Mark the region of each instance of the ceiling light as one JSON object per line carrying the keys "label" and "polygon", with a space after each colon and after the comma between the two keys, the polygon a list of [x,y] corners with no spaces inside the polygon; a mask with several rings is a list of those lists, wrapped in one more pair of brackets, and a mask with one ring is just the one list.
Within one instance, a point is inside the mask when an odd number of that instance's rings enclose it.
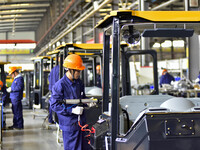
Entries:
{"label": "ceiling light", "polygon": [[153,48],[159,48],[160,47],[160,43],[155,43],[153,46]]}
{"label": "ceiling light", "polygon": [[106,9],[100,9],[99,12],[113,11],[112,10],[111,8],[110,8]]}

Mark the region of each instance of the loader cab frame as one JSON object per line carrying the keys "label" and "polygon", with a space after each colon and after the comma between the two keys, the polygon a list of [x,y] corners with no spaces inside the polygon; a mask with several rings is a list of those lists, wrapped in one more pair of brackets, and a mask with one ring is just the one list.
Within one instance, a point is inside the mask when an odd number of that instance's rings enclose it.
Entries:
{"label": "loader cab frame", "polygon": [[24,87],[25,93],[25,98],[28,102],[28,108],[31,109],[32,109],[33,105],[33,98],[32,100],[33,94],[33,77],[34,71],[32,70],[23,70],[23,72],[22,72],[24,77],[25,89]]}
{"label": "loader cab frame", "polygon": [[33,86],[33,108],[35,108],[44,109],[46,106],[45,101],[46,97],[45,96],[48,92],[48,75],[50,71],[49,72],[49,68],[50,62],[49,64],[50,57],[44,56],[39,56],[41,57],[36,57],[32,58],[34,65],[34,69]]}
{"label": "loader cab frame", "polygon": [[[72,43],[68,43],[64,45],[63,45],[58,48],[60,51],[60,60],[63,60],[62,64],[64,63],[64,59],[66,58],[68,54],[76,54],[81,56],[83,60],[84,65],[86,66],[86,70],[82,72],[81,77],[83,80],[85,85],[88,86],[94,86],[97,84],[96,77],[96,65],[99,63],[101,66],[102,58],[102,54],[103,44],[93,43],[95,44],[90,44],[84,43],[80,44]],[[92,67],[93,79],[93,83],[88,83],[88,80],[86,80],[86,74],[88,69],[92,70],[91,69]],[[61,70],[63,70],[62,74],[63,76],[65,72],[63,66],[59,66],[61,67]],[[97,62],[97,57],[100,57],[99,62]]]}
{"label": "loader cab frame", "polygon": [[[200,12],[196,11],[175,11],[177,12],[171,11],[141,11],[123,10],[120,11],[113,11],[102,20],[95,26],[98,28],[104,28],[104,49],[103,54],[104,66],[103,91],[104,95],[103,100],[103,110],[104,112],[108,111],[108,107],[109,99],[108,97],[109,93],[108,86],[109,88],[109,56],[110,58],[109,49],[110,41],[112,33],[112,50],[111,54],[112,58],[112,76],[111,81],[112,79],[111,90],[111,140],[110,150],[116,150],[116,139],[119,134],[119,99],[120,95],[119,94],[120,72],[120,33],[123,25],[128,24],[145,24],[150,23],[154,28],[154,24],[159,23],[163,23],[167,24],[174,23],[200,23]],[[126,36],[129,42],[133,42],[134,35]]]}

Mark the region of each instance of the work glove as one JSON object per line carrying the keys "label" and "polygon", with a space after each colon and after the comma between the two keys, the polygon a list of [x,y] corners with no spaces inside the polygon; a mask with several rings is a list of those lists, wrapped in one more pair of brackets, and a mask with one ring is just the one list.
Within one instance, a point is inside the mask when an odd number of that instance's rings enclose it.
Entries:
{"label": "work glove", "polygon": [[78,115],[82,115],[83,111],[84,108],[79,106],[74,107],[76,108],[72,108],[72,113]]}
{"label": "work glove", "polygon": [[6,89],[9,94],[11,91],[11,87],[10,87]]}
{"label": "work glove", "polygon": [[199,82],[199,78],[198,77],[195,81],[195,83],[198,83]]}

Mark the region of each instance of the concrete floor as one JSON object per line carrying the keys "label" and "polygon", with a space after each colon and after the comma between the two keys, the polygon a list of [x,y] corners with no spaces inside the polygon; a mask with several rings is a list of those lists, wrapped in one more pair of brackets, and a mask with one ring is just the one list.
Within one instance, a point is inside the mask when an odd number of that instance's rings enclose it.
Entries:
{"label": "concrete floor", "polygon": [[[54,129],[48,129],[44,128],[45,123],[48,126],[47,122],[44,121],[46,117],[42,116],[44,117],[39,116],[34,119],[33,120],[33,115],[32,110],[28,109],[24,109],[23,111],[24,119],[24,130],[3,130],[3,139],[1,147],[2,150],[63,150],[63,147],[56,142],[56,137],[55,133],[56,133],[55,127],[54,125]],[[11,127],[12,123],[12,118],[13,116],[10,108],[6,108],[6,125]],[[40,110],[39,113],[48,115],[45,112]]]}

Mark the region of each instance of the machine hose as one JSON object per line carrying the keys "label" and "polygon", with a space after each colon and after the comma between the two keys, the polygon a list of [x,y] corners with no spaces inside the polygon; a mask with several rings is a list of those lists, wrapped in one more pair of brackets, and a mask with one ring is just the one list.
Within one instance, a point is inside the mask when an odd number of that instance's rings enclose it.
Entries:
{"label": "machine hose", "polygon": [[127,122],[127,129],[131,128],[130,127],[129,119],[129,115],[127,111],[128,110],[122,109],[123,113],[126,114]]}

